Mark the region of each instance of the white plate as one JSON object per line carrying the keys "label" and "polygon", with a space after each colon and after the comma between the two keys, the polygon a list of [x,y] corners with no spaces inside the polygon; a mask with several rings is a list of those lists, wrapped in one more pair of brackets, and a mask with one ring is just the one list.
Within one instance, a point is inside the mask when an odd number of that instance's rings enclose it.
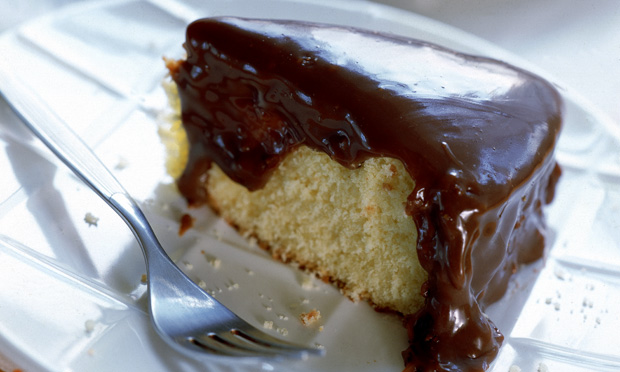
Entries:
{"label": "white plate", "polygon": [[[495,57],[536,71],[517,58],[463,32],[410,13],[361,1],[220,1],[126,0],[71,7],[6,33],[0,39],[4,72],[15,74],[43,98],[92,145],[131,193],[141,200],[164,245],[193,278],[204,281],[215,296],[261,328],[265,321],[273,321],[273,333],[293,340],[324,345],[328,351],[327,358],[279,365],[203,365],[170,351],[152,331],[145,311],[144,286],[140,281],[144,266],[140,250],[122,221],[24,131],[4,103],[0,102],[0,298],[0,349],[27,371],[195,371],[208,370],[245,371],[258,369],[295,371],[312,370],[401,371],[400,351],[406,347],[406,334],[397,317],[374,312],[366,303],[355,304],[343,298],[333,287],[309,279],[290,267],[272,261],[264,252],[247,244],[207,210],[193,211],[197,226],[181,238],[177,234],[179,216],[187,210],[164,171],[164,151],[157,134],[157,123],[166,106],[160,83],[165,72],[161,56],[180,57],[186,23],[201,16],[224,15],[300,19],[358,26],[422,38],[464,51]],[[565,171],[548,218],[555,232],[553,248],[547,260],[526,268],[518,275],[506,297],[487,311],[507,337],[492,370],[504,371],[517,364],[524,371],[535,371],[542,362],[554,371],[620,370],[620,348],[615,333],[620,327],[620,187],[620,157],[617,128],[595,108],[558,83],[567,101],[566,124],[557,153]],[[323,329],[300,326],[298,315],[315,307],[321,311]],[[100,219],[95,227],[84,222],[87,212]]]}

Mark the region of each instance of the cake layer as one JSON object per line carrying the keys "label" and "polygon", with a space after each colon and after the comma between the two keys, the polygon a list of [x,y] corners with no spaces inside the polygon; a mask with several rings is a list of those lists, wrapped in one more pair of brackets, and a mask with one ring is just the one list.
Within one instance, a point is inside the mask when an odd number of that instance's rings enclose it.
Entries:
{"label": "cake layer", "polygon": [[[179,89],[182,119],[190,147],[187,167],[177,184],[192,206],[210,201],[230,222],[258,237],[276,253],[320,272],[329,268],[328,275],[352,292],[380,304],[380,292],[392,292],[391,283],[370,289],[374,280],[363,282],[346,273],[388,270],[382,273],[371,273],[378,278],[414,278],[410,289],[392,291],[407,297],[388,306],[405,314],[411,344],[404,356],[410,370],[480,370],[489,366],[504,338],[483,312],[484,307],[499,298],[519,264],[542,256],[545,230],[542,206],[550,201],[559,171],[553,160],[553,150],[561,125],[561,100],[553,87],[538,77],[498,61],[456,53],[428,43],[356,29],[296,22],[226,18],[200,20],[187,27],[187,60],[167,64]],[[407,228],[412,234],[395,245],[374,244],[371,252],[364,252],[368,246],[346,247],[349,233],[361,242],[369,233],[364,225],[377,223],[377,235],[386,234],[405,213],[411,220]],[[392,166],[409,176],[395,187],[385,180]],[[424,271],[424,280],[418,276],[414,255]],[[328,244],[313,252],[310,241]],[[336,269],[343,261],[350,264],[349,270]],[[415,292],[423,294],[424,302],[420,308]],[[387,261],[368,264],[375,256]],[[396,190],[395,200],[385,197]],[[374,210],[380,217],[368,219]]]}
{"label": "cake layer", "polygon": [[410,314],[418,310],[424,301],[419,289],[428,276],[420,265],[414,248],[417,236],[414,221],[404,213],[404,204],[414,184],[400,161],[384,158],[368,159],[361,168],[350,170],[330,160],[328,156],[302,146],[287,156],[262,188],[253,192],[231,180],[216,166],[209,171],[207,185],[211,205],[226,219],[246,233],[253,235],[269,249],[275,257],[285,262],[292,261],[323,278],[339,285],[345,294],[355,299],[367,299],[379,308]]}

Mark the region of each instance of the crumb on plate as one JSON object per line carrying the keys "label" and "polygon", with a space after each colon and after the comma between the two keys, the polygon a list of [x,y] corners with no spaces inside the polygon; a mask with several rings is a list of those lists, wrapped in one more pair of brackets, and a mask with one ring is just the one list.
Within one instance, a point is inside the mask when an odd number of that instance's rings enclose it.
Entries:
{"label": "crumb on plate", "polygon": [[89,226],[98,226],[98,224],[99,218],[93,215],[93,214],[89,212],[85,214],[84,220]]}
{"label": "crumb on plate", "polygon": [[94,320],[89,319],[89,320],[86,321],[84,325],[85,329],[85,330],[87,333],[91,333],[94,330],[95,326],[96,325]]}
{"label": "crumb on plate", "polygon": [[300,319],[303,325],[307,326],[312,324],[319,320],[321,317],[320,311],[315,309],[314,309],[307,313],[301,313],[300,315]]}
{"label": "crumb on plate", "polygon": [[179,229],[178,231],[178,235],[181,236],[185,234],[188,230],[192,228],[195,220],[192,216],[186,213],[181,216]]}

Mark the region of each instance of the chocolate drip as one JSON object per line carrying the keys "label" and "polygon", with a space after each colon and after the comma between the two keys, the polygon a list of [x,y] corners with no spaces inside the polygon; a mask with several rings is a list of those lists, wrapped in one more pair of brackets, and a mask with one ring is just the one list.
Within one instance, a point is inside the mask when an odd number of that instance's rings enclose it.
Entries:
{"label": "chocolate drip", "polygon": [[179,88],[183,120],[190,143],[190,162],[178,185],[191,204],[205,203],[203,181],[210,162],[216,162],[232,179],[252,190],[262,187],[284,156],[297,146],[304,145],[326,153],[345,167],[356,168],[368,158],[386,156],[401,160],[416,183],[405,208],[419,230],[417,249],[420,262],[429,275],[424,287],[425,305],[418,313],[405,316],[411,346],[403,354],[409,371],[475,371],[487,369],[497,353],[504,337],[483,312],[484,307],[501,297],[518,265],[542,256],[545,227],[541,207],[550,201],[559,171],[551,155],[561,126],[561,100],[554,88],[534,75],[495,60],[456,53],[431,44],[400,37],[347,28],[286,21],[270,21],[223,18],[194,21],[187,29],[187,60],[171,67],[172,76]]}

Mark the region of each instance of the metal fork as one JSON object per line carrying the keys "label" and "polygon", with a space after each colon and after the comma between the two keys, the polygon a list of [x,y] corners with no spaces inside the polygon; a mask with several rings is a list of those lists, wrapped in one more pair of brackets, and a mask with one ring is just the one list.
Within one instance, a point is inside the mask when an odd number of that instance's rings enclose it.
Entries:
{"label": "metal fork", "polygon": [[23,84],[12,77],[0,73],[0,93],[30,130],[61,160],[119,214],[128,225],[139,242],[145,257],[147,273],[151,320],[158,333],[169,345],[183,353],[198,358],[212,358],[240,357],[247,359],[269,360],[286,358],[305,359],[311,355],[324,356],[324,350],[306,347],[278,339],[259,330],[240,318],[204,291],[184,274],[172,261],[161,246],[143,213],[128,193],[85,143],[39,98]]}

